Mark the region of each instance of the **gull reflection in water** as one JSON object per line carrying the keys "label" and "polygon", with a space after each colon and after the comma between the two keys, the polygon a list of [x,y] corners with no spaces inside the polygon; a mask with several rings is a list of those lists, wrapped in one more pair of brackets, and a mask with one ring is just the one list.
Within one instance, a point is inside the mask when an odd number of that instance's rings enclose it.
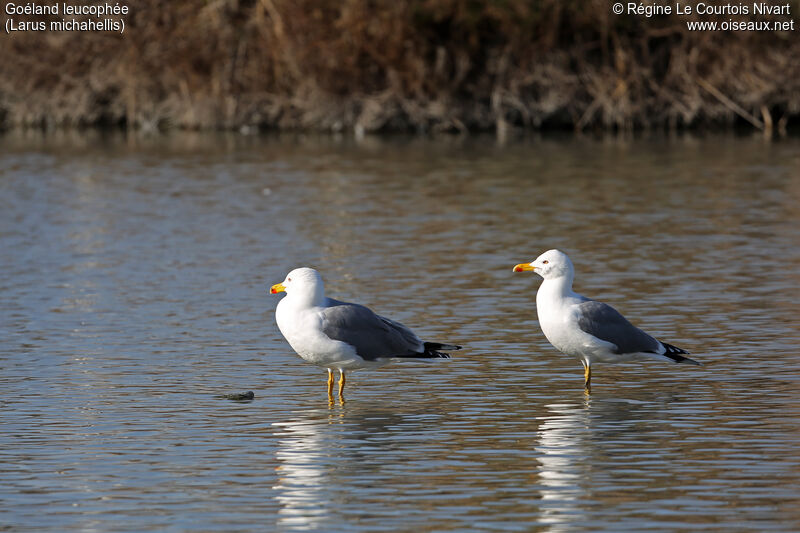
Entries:
{"label": "gull reflection in water", "polygon": [[585,484],[590,469],[588,448],[590,439],[589,399],[584,404],[570,403],[551,404],[546,406],[551,415],[545,417],[537,432],[538,442],[536,448],[537,458],[540,463],[539,472],[540,507],[541,511],[540,523],[548,526],[548,531],[556,532],[568,530],[580,515],[587,496]]}
{"label": "gull reflection in water", "polygon": [[[403,446],[404,442],[393,438],[394,433],[403,433],[404,429],[418,431],[419,425],[431,419],[431,415],[399,414],[389,411],[343,407],[333,410],[314,409],[298,413],[290,421],[273,424],[278,443],[276,454],[278,482],[273,487],[280,507],[277,520],[277,528],[302,531],[335,529],[331,524],[340,523],[342,512],[346,513],[353,496],[352,479],[364,480],[379,477],[384,464],[379,459],[389,451]],[[349,483],[352,490],[343,491],[342,487]]]}
{"label": "gull reflection in water", "polygon": [[273,488],[277,493],[276,499],[281,507],[277,521],[277,525],[283,528],[297,530],[310,530],[317,529],[328,519],[331,500],[331,469],[333,463],[329,425],[334,424],[337,419],[335,414],[327,410],[316,410],[305,413],[303,418],[291,421],[274,423],[279,441],[276,457],[280,464],[277,468],[278,482]]}

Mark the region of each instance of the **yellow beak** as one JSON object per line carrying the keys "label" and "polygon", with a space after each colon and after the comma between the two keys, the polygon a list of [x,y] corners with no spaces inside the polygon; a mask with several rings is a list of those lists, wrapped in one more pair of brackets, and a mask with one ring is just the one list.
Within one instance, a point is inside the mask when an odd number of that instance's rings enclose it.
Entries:
{"label": "yellow beak", "polygon": [[276,294],[280,292],[284,292],[285,291],[285,287],[282,283],[278,283],[278,284],[273,285],[270,290],[271,295],[272,294]]}
{"label": "yellow beak", "polygon": [[526,264],[518,264],[513,268],[513,272],[534,271],[534,267],[529,263],[524,263]]}

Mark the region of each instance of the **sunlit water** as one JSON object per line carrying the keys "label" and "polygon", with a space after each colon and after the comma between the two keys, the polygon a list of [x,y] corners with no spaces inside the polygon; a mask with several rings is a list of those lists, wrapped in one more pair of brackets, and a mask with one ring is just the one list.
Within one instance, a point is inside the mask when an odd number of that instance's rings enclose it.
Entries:
{"label": "sunlit water", "polygon": [[[499,147],[491,139],[351,141],[204,136],[127,139],[75,137],[0,137],[0,530],[23,531],[395,531],[494,530],[515,531],[797,531],[800,527],[800,303],[800,141],[725,137],[642,140],[528,140]],[[268,287],[302,264],[321,270],[330,296],[361,302],[412,327],[425,339],[462,344],[452,361],[405,363],[351,375],[344,404],[327,405],[324,371],[298,360],[278,332]],[[555,246],[569,253],[577,268],[576,290],[613,304],[637,324],[691,353],[704,367],[662,364],[596,365],[591,397],[584,395],[580,362],[558,354],[541,335],[535,313],[536,275],[511,273],[512,266]],[[238,404],[220,395],[253,390],[255,400]]]}

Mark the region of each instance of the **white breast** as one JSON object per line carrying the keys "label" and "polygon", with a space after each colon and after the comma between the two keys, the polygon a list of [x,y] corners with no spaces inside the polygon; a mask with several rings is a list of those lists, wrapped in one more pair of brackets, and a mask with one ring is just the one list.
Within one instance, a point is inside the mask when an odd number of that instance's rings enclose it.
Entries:
{"label": "white breast", "polygon": [[591,344],[593,337],[584,332],[578,327],[575,306],[580,300],[573,298],[565,298],[542,289],[547,287],[540,287],[537,297],[537,311],[541,329],[550,343],[557,349],[566,354],[581,357],[592,351]]}
{"label": "white breast", "polygon": [[355,353],[353,347],[345,343],[331,339],[322,332],[322,321],[317,308],[298,309],[292,306],[285,297],[278,305],[276,311],[276,321],[281,332],[294,351],[303,359],[313,364],[326,367],[349,366],[355,360],[362,360]]}

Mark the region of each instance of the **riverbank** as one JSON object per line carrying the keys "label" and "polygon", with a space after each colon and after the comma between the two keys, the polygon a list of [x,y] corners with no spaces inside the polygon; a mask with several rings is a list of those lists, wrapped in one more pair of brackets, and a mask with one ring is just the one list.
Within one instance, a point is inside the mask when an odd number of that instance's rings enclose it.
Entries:
{"label": "riverbank", "polygon": [[[174,129],[291,130],[346,132],[495,132],[502,136],[515,129],[629,130],[722,127],[744,124],[757,129],[782,131],[800,116],[800,43],[794,31],[690,31],[686,21],[789,21],[800,12],[800,2],[791,2],[789,15],[755,16],[615,15],[607,2],[479,2],[464,0],[405,1],[380,5],[362,0],[339,3],[281,0],[190,2],[163,3],[145,0],[130,6],[123,34],[110,32],[20,31],[0,38],[0,128],[117,126],[142,130]],[[61,17],[35,16],[27,19],[49,21]]]}

